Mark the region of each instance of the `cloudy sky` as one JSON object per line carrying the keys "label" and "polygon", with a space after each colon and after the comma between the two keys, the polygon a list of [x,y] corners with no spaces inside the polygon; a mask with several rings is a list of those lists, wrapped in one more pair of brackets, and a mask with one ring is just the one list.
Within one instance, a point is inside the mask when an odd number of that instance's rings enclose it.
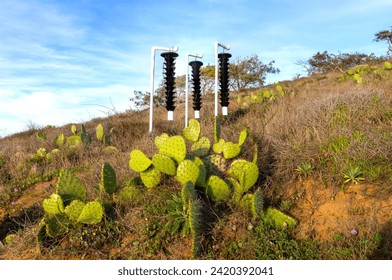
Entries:
{"label": "cloudy sky", "polygon": [[[129,99],[135,90],[149,91],[150,52],[152,46],[172,47],[179,46],[179,56],[177,60],[177,75],[186,74],[186,53],[202,53],[204,65],[214,64],[214,42],[218,41],[230,45],[233,57],[245,57],[256,53],[264,63],[275,60],[275,66],[281,70],[280,74],[267,77],[269,82],[293,78],[297,74],[305,74],[302,68],[295,64],[298,60],[306,60],[318,51],[327,51],[331,53],[352,52],[374,53],[378,55],[386,55],[387,44],[373,42],[375,32],[388,29],[391,24],[392,0],[329,0],[325,1],[289,0],[191,0],[164,1],[152,0],[0,0],[0,137],[26,129],[32,123],[38,126],[66,124],[72,122],[81,122],[110,113],[113,106],[120,113],[131,107]],[[156,84],[162,77],[162,58],[157,54],[156,67]]]}

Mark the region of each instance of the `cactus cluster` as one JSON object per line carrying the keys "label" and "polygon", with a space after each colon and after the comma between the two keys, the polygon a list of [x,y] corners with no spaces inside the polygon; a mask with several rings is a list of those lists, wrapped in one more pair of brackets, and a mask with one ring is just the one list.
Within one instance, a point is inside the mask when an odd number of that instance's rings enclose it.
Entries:
{"label": "cactus cluster", "polygon": [[[134,171],[140,173],[140,177],[144,185],[148,188],[152,188],[158,185],[161,181],[163,173],[173,177],[184,186],[189,183],[194,187],[200,188],[206,193],[209,198],[217,203],[227,203],[239,206],[246,203],[240,203],[242,197],[256,182],[258,178],[259,172],[256,162],[250,162],[244,159],[237,159],[241,151],[241,147],[245,142],[249,133],[247,128],[240,132],[237,143],[226,141],[220,137],[220,125],[219,118],[216,118],[214,124],[214,142],[211,146],[211,141],[206,137],[201,137],[201,130],[200,123],[195,119],[190,119],[188,127],[184,128],[183,135],[170,136],[164,133],[156,137],[154,141],[158,151],[151,159],[140,150],[133,150],[130,154],[129,166]],[[186,139],[190,142],[190,151],[187,151]]]}
{"label": "cactus cluster", "polygon": [[268,102],[272,102],[286,95],[294,96],[295,94],[294,90],[285,87],[278,83],[279,84],[272,85],[274,86],[258,91],[260,92],[251,93],[248,95],[239,95],[237,98],[237,103],[238,103],[240,107],[245,108],[249,107],[251,104]]}
{"label": "cactus cluster", "polygon": [[392,63],[386,60],[381,67],[377,66],[363,65],[359,65],[354,68],[350,69],[338,77],[338,81],[352,80],[358,84],[362,84],[366,83],[370,79],[375,81],[392,78],[391,77]]}
{"label": "cactus cluster", "polygon": [[[89,225],[99,223],[102,219],[104,212],[104,210],[101,202],[97,199],[93,201],[87,201],[87,194],[86,187],[74,173],[66,169],[62,169],[60,173],[56,187],[56,192],[52,194],[49,198],[44,199],[42,206],[45,212],[43,220],[45,231],[48,236],[53,238],[68,232],[70,225],[79,223]],[[101,170],[101,190],[110,195],[114,193],[117,187],[116,182],[116,175],[114,169],[107,163],[103,163]]]}

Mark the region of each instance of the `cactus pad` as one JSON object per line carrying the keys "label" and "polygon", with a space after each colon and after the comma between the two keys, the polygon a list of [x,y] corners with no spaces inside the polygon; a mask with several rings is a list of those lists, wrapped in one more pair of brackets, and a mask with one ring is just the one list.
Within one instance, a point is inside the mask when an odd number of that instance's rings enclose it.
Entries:
{"label": "cactus pad", "polygon": [[95,201],[94,201],[87,203],[84,207],[78,219],[78,222],[85,224],[96,224],[100,222],[102,218],[103,214],[103,210],[102,206],[99,202]]}
{"label": "cactus pad", "polygon": [[252,209],[251,209],[253,217],[259,217],[261,214],[263,210],[264,206],[264,198],[261,190],[259,189],[253,194],[253,198]]}
{"label": "cactus pad", "polygon": [[191,200],[197,199],[196,198],[196,191],[193,184],[189,181],[184,184],[182,189],[181,194],[182,203],[184,208],[188,208],[189,202]]}
{"label": "cactus pad", "polygon": [[122,188],[114,195],[114,199],[116,202],[125,203],[139,202],[142,198],[143,196],[141,192],[138,187],[132,186],[127,186]]}
{"label": "cactus pad", "polygon": [[165,133],[164,133],[160,134],[161,135],[155,137],[154,142],[158,150],[159,150],[163,142],[165,142],[169,137],[169,135]]}
{"label": "cactus pad", "polygon": [[183,134],[186,139],[192,142],[196,142],[199,138],[201,129],[200,128],[200,123],[195,119],[190,119],[188,127],[184,128],[183,130]]}
{"label": "cactus pad", "polygon": [[114,146],[108,146],[103,149],[102,150],[103,153],[108,154],[117,153],[120,151]]}
{"label": "cactus pad", "polygon": [[46,234],[51,237],[54,238],[64,234],[69,231],[68,230],[69,220],[66,215],[62,214],[59,214],[48,217],[45,217]]}
{"label": "cactus pad", "polygon": [[62,132],[61,134],[57,136],[54,140],[54,144],[58,147],[60,148],[61,147],[64,145],[64,135]]}
{"label": "cactus pad", "polygon": [[114,193],[117,187],[116,175],[115,171],[110,164],[109,164],[105,162],[102,166],[101,171],[101,186],[107,194],[111,194]]}
{"label": "cactus pad", "polygon": [[167,156],[159,154],[155,154],[152,159],[153,164],[155,168],[164,173],[172,176],[176,175],[176,167],[175,163],[173,159]]}
{"label": "cactus pad", "polygon": [[213,154],[203,158],[203,161],[209,174],[216,174],[223,173],[225,172],[227,167],[226,165],[226,161],[223,156]]}
{"label": "cactus pad", "polygon": [[91,142],[91,137],[85,130],[84,126],[82,126],[83,129],[81,134],[80,135],[81,140],[84,145],[89,145]]}
{"label": "cactus pad", "polygon": [[248,129],[245,129],[241,131],[239,136],[238,145],[241,146],[243,145],[247,138],[249,132]]}
{"label": "cactus pad", "polygon": [[144,171],[140,173],[140,176],[143,183],[147,188],[152,188],[159,184],[161,179],[161,172],[158,170],[153,166],[151,166],[151,167]]}
{"label": "cactus pad", "polygon": [[240,203],[240,201],[243,195],[244,191],[242,185],[235,179],[230,177],[226,179],[230,184],[233,190],[232,201],[236,204]]}
{"label": "cactus pad", "polygon": [[297,221],[291,217],[276,209],[272,208],[269,208],[264,211],[262,215],[262,219],[266,222],[272,224],[275,228],[279,229],[283,229],[289,227],[295,226],[297,223]]}
{"label": "cactus pad", "polygon": [[224,202],[228,200],[230,196],[231,191],[229,186],[228,185],[225,181],[217,176],[213,175],[211,175],[207,183],[207,193],[214,201],[219,202]]}
{"label": "cactus pad", "polygon": [[184,160],[186,155],[186,146],[184,138],[181,136],[173,136],[168,138],[160,144],[159,151],[159,153],[173,158],[177,161],[178,164]]}
{"label": "cactus pad", "polygon": [[214,153],[221,154],[223,152],[223,148],[225,143],[225,140],[223,139],[219,139],[219,141],[215,142],[213,145],[213,149]]}
{"label": "cactus pad", "polygon": [[59,214],[64,212],[64,207],[63,202],[60,195],[54,193],[54,194],[51,195],[50,198],[44,199],[43,203],[43,207],[46,213],[54,215]]}
{"label": "cactus pad", "polygon": [[81,214],[86,204],[83,202],[79,200],[73,200],[65,209],[64,211],[68,218],[72,221],[77,222],[79,217]]}
{"label": "cactus pad", "polygon": [[202,160],[198,157],[194,157],[193,162],[198,166],[199,170],[199,174],[198,178],[196,182],[196,186],[202,187],[206,187],[206,182],[207,170]]}
{"label": "cactus pad", "polygon": [[78,135],[75,135],[68,137],[66,141],[67,145],[70,146],[74,146],[81,145],[83,143],[81,137]]}
{"label": "cactus pad", "polygon": [[72,125],[71,128],[71,132],[75,135],[76,135],[78,131],[77,132],[77,128],[76,125]]}
{"label": "cactus pad", "polygon": [[241,185],[242,185],[243,189],[244,193],[245,192],[256,183],[258,178],[259,172],[259,170],[256,164],[242,159],[240,159],[232,162],[232,164],[231,164],[228,172],[230,176],[238,180]]}
{"label": "cactus pad", "polygon": [[137,172],[142,172],[148,169],[152,163],[152,161],[140,150],[133,150],[130,154],[130,156],[129,165],[131,169]]}
{"label": "cactus pad", "polygon": [[210,143],[209,139],[206,137],[202,137],[196,142],[192,145],[191,149],[192,153],[198,156],[205,156],[209,152],[211,144]]}
{"label": "cactus pad", "polygon": [[189,160],[183,160],[179,165],[177,169],[177,172],[176,177],[179,182],[183,184],[185,184],[190,181],[194,186],[199,176],[199,168],[193,161]]}
{"label": "cactus pad", "polygon": [[62,169],[60,173],[60,174],[56,188],[57,190],[57,194],[59,194],[63,200],[64,204],[69,204],[72,200],[77,199],[78,199],[84,202],[86,201],[86,190],[84,185],[72,172],[65,169]]}
{"label": "cactus pad", "polygon": [[103,141],[104,135],[104,128],[102,124],[98,124],[96,128],[96,137],[99,141]]}
{"label": "cactus pad", "polygon": [[223,154],[225,159],[231,159],[239,155],[239,154],[241,150],[239,145],[235,143],[229,142],[225,142],[223,146]]}
{"label": "cactus pad", "polygon": [[188,216],[189,224],[191,231],[193,239],[192,240],[192,252],[194,257],[197,258],[200,256],[202,247],[201,245],[202,237],[202,226],[201,222],[202,212],[201,208],[202,209],[200,201],[197,199],[190,199],[188,205]]}

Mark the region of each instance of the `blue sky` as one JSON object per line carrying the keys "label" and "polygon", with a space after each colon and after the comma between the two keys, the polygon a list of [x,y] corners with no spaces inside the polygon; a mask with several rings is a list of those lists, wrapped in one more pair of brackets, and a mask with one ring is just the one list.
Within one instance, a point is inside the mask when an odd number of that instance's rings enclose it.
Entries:
{"label": "blue sky", "polygon": [[[135,90],[149,91],[150,52],[152,46],[180,46],[176,73],[181,76],[186,70],[186,53],[202,53],[204,65],[214,64],[214,42],[218,41],[232,46],[230,52],[234,58],[257,54],[264,63],[275,60],[275,66],[281,70],[280,74],[268,76],[267,82],[273,82],[292,78],[297,74],[305,74],[302,68],[295,64],[298,60],[306,60],[318,51],[374,53],[378,55],[386,55],[387,44],[373,42],[375,32],[388,29],[391,24],[392,0],[331,0],[325,1],[253,0],[187,0],[179,1],[127,0],[0,0],[0,137],[26,129],[30,122],[39,126],[54,125],[86,121],[92,118],[107,115],[113,106],[120,113],[131,107],[129,99]],[[162,59],[157,55],[156,85],[162,77]]]}

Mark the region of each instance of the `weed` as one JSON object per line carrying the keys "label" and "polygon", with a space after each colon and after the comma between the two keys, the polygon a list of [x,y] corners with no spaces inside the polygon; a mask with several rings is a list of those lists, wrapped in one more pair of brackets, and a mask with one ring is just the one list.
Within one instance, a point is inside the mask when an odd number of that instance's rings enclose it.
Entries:
{"label": "weed", "polygon": [[365,180],[365,178],[361,177],[363,173],[360,167],[361,166],[353,165],[349,165],[343,173],[344,184],[345,183],[353,183],[357,184],[361,181]]}

